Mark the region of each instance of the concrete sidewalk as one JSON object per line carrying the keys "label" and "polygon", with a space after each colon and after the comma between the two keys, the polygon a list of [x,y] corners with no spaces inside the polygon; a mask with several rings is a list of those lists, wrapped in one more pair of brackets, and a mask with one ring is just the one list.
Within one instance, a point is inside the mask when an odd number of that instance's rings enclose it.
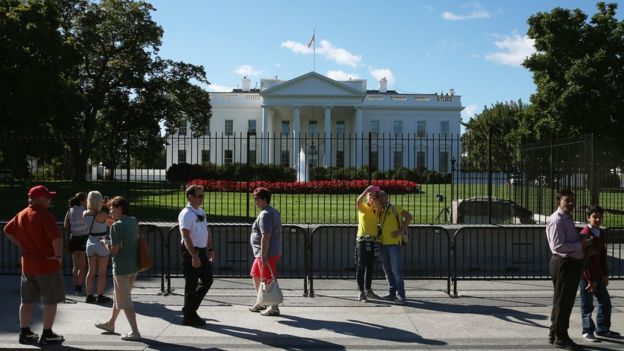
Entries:
{"label": "concrete sidewalk", "polygon": [[[183,300],[183,280],[173,280],[174,293],[168,296],[158,296],[160,280],[139,280],[133,292],[139,327],[143,340],[139,342],[122,342],[118,335],[103,333],[92,325],[98,321],[105,321],[110,315],[111,304],[103,306],[83,303],[83,299],[68,295],[68,301],[60,305],[54,330],[67,338],[62,347],[49,347],[45,349],[86,350],[256,350],[278,349],[299,350],[369,350],[392,349],[417,350],[421,349],[460,350],[553,350],[547,339],[552,294],[550,281],[459,281],[460,298],[449,298],[445,293],[446,281],[406,280],[408,303],[403,306],[382,302],[358,303],[355,281],[341,280],[315,280],[315,298],[303,297],[302,280],[279,280],[286,298],[279,317],[265,317],[247,310],[255,298],[251,281],[246,279],[217,279],[200,308],[199,314],[207,320],[206,326],[199,328],[182,326],[181,308]],[[4,312],[0,317],[0,349],[39,349],[18,344],[19,276],[0,276],[0,307]],[[577,302],[571,320],[570,335],[589,350],[624,350],[624,340],[607,340],[591,345],[580,337],[580,314]],[[624,332],[624,281],[611,281],[610,288],[613,305],[612,325],[614,330]],[[41,334],[41,309],[36,308],[31,329]],[[130,330],[122,312],[115,329],[121,334]],[[383,295],[385,281],[375,281],[373,289]],[[72,286],[68,280],[65,287]]]}

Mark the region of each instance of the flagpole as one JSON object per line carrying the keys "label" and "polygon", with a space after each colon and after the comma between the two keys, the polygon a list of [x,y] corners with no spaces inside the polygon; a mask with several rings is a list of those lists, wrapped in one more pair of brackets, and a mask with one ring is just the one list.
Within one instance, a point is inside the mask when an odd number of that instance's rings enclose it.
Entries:
{"label": "flagpole", "polygon": [[313,37],[313,46],[314,44],[313,51],[313,70],[315,73],[315,53],[316,43],[315,30],[314,28]]}

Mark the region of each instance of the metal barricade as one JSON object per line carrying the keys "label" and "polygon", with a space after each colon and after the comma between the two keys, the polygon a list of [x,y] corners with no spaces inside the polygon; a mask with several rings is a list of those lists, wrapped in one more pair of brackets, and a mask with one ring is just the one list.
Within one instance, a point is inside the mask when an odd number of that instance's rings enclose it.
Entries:
{"label": "metal barricade", "polygon": [[[345,279],[355,279],[356,265],[354,254],[357,225],[321,225],[311,227],[312,231],[309,237],[310,252],[309,271],[309,296],[314,297],[314,278]],[[409,279],[447,279],[447,294],[450,295],[451,273],[451,244],[449,232],[444,228],[435,226],[417,225],[411,225],[408,229],[408,243],[404,246],[403,256],[404,278]],[[380,279],[385,278],[378,259],[375,270],[374,279]]]}
{"label": "metal barricade", "polygon": [[606,230],[607,264],[610,278],[621,279],[624,277],[624,227],[615,227],[611,228],[607,228]]}

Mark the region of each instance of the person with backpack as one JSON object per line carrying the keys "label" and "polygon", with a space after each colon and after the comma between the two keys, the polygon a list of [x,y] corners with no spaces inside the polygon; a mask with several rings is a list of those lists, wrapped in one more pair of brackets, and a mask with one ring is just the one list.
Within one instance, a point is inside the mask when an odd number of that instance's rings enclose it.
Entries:
{"label": "person with backpack", "polygon": [[402,260],[402,254],[401,245],[407,241],[407,228],[414,217],[407,211],[390,203],[386,192],[380,190],[375,198],[382,211],[379,216],[379,225],[381,233],[380,245],[380,253],[383,269],[385,273],[388,287],[388,294],[381,298],[388,301],[393,301],[399,304],[405,304],[406,300],[402,270],[401,266]]}
{"label": "person with backpack", "polygon": [[371,287],[373,274],[376,260],[379,253],[378,217],[380,210],[375,201],[375,196],[380,189],[376,186],[371,185],[364,190],[358,197],[356,201],[356,205],[358,216],[358,228],[356,238],[355,252],[356,272],[356,278],[359,290],[358,300],[362,302],[367,302],[369,298],[374,299],[380,298],[373,291]]}
{"label": "person with backpack", "polygon": [[76,296],[84,296],[83,287],[87,270],[86,247],[87,241],[89,237],[89,230],[84,219],[83,214],[86,208],[87,200],[87,193],[83,192],[79,192],[69,199],[69,207],[64,220],[64,229],[69,233],[68,249],[72,257],[72,273]]}

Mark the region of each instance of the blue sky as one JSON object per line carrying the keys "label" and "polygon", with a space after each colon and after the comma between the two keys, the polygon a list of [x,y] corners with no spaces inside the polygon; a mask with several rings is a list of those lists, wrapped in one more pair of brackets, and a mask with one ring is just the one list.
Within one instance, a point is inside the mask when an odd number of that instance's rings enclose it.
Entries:
{"label": "blue sky", "polygon": [[[204,66],[212,91],[227,91],[240,86],[241,76],[246,75],[252,80],[252,87],[263,78],[291,79],[313,70],[313,54],[307,45],[316,29],[316,72],[338,79],[358,78],[368,80],[368,89],[378,89],[378,79],[387,77],[389,88],[405,93],[423,93],[446,92],[452,87],[462,98],[462,104],[466,107],[462,114],[465,120],[495,102],[521,99],[526,102],[535,90],[531,73],[519,65],[533,50],[532,42],[526,37],[528,17],[540,11],[549,11],[555,7],[580,8],[590,17],[596,12],[595,1],[564,1],[537,0],[515,1],[416,1],[322,0],[314,1],[292,0],[233,1],[201,0],[150,0],[156,8],[152,18],[165,29],[161,53],[162,57]],[[620,7],[617,15],[621,20],[624,9]]]}

